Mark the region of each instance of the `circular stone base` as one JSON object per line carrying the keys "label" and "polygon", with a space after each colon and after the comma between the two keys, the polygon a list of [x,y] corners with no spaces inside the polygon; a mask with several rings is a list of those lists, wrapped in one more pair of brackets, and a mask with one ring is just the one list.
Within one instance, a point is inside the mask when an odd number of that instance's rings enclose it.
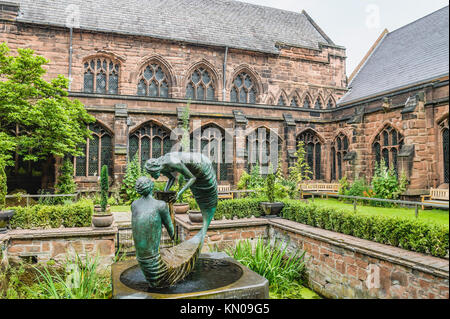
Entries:
{"label": "circular stone base", "polygon": [[221,260],[205,258],[199,258],[193,272],[187,276],[184,280],[171,287],[163,288],[150,288],[138,264],[126,270],[120,275],[120,281],[129,288],[146,293],[166,294],[182,294],[213,290],[228,286],[239,280],[243,274],[243,270],[236,264],[225,260]]}

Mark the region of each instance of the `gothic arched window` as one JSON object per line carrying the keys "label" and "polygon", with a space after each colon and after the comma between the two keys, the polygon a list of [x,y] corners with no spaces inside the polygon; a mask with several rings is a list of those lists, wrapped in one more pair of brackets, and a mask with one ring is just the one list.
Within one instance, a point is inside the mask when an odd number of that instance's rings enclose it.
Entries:
{"label": "gothic arched window", "polygon": [[307,130],[299,135],[297,138],[296,145],[301,141],[303,141],[306,153],[306,160],[312,174],[311,178],[315,180],[321,180],[321,156],[322,144],[319,138],[316,133],[310,130]]}
{"label": "gothic arched window", "polygon": [[444,183],[449,183],[449,157],[449,130],[448,128],[444,128],[442,132],[443,144],[443,149],[444,169]]}
{"label": "gothic arched window", "polygon": [[233,83],[230,94],[230,101],[233,102],[246,103],[255,104],[256,102],[257,90],[253,79],[247,73],[243,72],[238,74],[234,80]]}
{"label": "gothic arched window", "polygon": [[138,77],[137,95],[142,96],[159,97],[163,97],[165,98],[169,97],[169,80],[163,68],[159,64],[155,63],[150,63],[144,67]]}
{"label": "gothic arched window", "polygon": [[74,164],[75,176],[99,176],[103,165],[107,166],[109,171],[109,175],[112,175],[113,171],[113,139],[111,134],[98,123],[88,125],[92,133],[92,139],[87,139],[86,144],[82,145],[82,151],[85,156],[79,156],[74,158]]}
{"label": "gothic arched window", "polygon": [[334,104],[332,99],[330,98],[328,101],[327,108],[330,109],[334,107]]}
{"label": "gothic arched window", "polygon": [[387,168],[393,168],[397,173],[397,156],[403,143],[403,137],[397,130],[392,127],[388,125],[378,134],[374,141],[372,145],[376,163],[380,163],[383,158],[385,163]]}
{"label": "gothic arched window", "polygon": [[195,152],[202,153],[210,159],[213,165],[218,181],[224,181],[228,180],[228,174],[231,169],[232,171],[232,163],[226,163],[226,146],[225,131],[213,125],[208,125],[201,128],[200,132],[196,131],[192,134],[191,141],[191,149]]}
{"label": "gothic arched window", "polygon": [[320,99],[321,98],[317,98],[315,105],[315,109],[321,109],[322,107],[322,103]]}
{"label": "gothic arched window", "polygon": [[110,59],[102,57],[97,58],[84,62],[84,92],[90,93],[111,94],[118,94],[119,80],[119,64],[114,62]]}
{"label": "gothic arched window", "polygon": [[246,166],[249,173],[253,166],[257,165],[260,167],[262,175],[267,175],[269,172],[269,167],[272,163],[273,170],[277,169],[278,159],[282,146],[281,138],[274,132],[264,127],[261,127],[250,133],[246,138]]}
{"label": "gothic arched window", "polygon": [[205,69],[201,67],[193,71],[190,77],[186,89],[186,98],[196,100],[211,100],[209,101],[215,100],[215,85],[214,81],[209,72]]}
{"label": "gothic arched window", "polygon": [[145,124],[131,134],[129,138],[129,157],[131,161],[136,155],[140,160],[142,168],[146,161],[151,158],[158,158],[170,152],[173,145],[172,141],[170,138],[171,134],[170,130],[164,128],[150,121],[149,123]]}
{"label": "gothic arched window", "polygon": [[331,151],[332,157],[332,179],[333,181],[342,179],[343,175],[343,166],[344,162],[343,160],[345,156],[348,152],[349,142],[348,137],[341,133],[336,138],[332,145]]}

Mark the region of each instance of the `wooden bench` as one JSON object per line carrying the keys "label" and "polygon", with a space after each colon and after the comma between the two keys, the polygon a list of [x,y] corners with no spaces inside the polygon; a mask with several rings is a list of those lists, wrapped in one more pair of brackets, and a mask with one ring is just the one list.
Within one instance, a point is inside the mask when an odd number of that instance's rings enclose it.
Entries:
{"label": "wooden bench", "polygon": [[[430,194],[428,195],[423,195],[421,196],[422,200],[422,203],[426,203],[439,204],[448,205],[449,199],[449,189],[439,189],[431,188],[430,190]],[[426,209],[424,208],[426,207],[422,206],[422,210]]]}
{"label": "wooden bench", "polygon": [[218,199],[233,199],[234,197],[234,196],[231,190],[231,185],[218,185]]}
{"label": "wooden bench", "polygon": [[311,192],[319,192],[325,194],[323,195],[338,194],[339,190],[340,184],[336,183],[306,183],[308,184],[304,184],[300,185],[300,194],[302,199],[303,199],[305,195],[312,195]]}

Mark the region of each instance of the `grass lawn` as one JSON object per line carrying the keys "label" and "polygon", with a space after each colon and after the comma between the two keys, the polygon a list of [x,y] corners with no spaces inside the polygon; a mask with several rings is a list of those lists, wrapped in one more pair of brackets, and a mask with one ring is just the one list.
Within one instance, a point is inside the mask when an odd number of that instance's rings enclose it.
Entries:
{"label": "grass lawn", "polygon": [[[415,209],[406,208],[400,207],[396,207],[388,208],[380,207],[364,206],[358,203],[357,208],[357,213],[368,215],[394,216],[412,218],[410,219],[415,219]],[[437,224],[449,227],[449,212],[445,210],[434,209],[432,210],[423,210],[419,209],[419,220]],[[313,201],[319,206],[325,206],[337,208],[341,209],[345,209],[353,211],[353,204],[347,204],[343,202],[336,199],[325,199],[317,198]],[[313,202],[310,198],[308,202]]]}
{"label": "grass lawn", "polygon": [[111,212],[131,212],[131,206],[111,206]]}

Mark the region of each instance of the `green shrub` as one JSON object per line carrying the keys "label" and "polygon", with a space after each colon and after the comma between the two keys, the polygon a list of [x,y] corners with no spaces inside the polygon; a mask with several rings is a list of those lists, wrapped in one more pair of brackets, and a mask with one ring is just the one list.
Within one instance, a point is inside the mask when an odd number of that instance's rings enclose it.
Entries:
{"label": "green shrub", "polygon": [[130,204],[137,199],[141,197],[135,190],[135,185],[138,178],[144,175],[142,171],[140,161],[136,155],[127,165],[126,172],[122,183],[121,192],[125,198],[125,204],[129,205]]}
{"label": "green shrub", "polygon": [[77,186],[73,178],[74,170],[72,162],[70,160],[66,159],[63,163],[62,167],[60,169],[60,176],[59,176],[57,184],[55,185],[56,193],[59,194],[73,194],[76,192]]}
{"label": "green shrub", "polygon": [[3,162],[4,161],[0,161],[0,210],[1,210],[5,207],[6,203],[7,187],[7,177],[5,171],[5,166]]}
{"label": "green shrub", "polygon": [[375,169],[375,173],[372,182],[373,192],[374,190],[376,198],[391,199],[398,199],[401,194],[406,190],[407,180],[404,174],[401,175],[400,180],[397,176],[396,172],[392,168],[390,169],[386,166],[384,160],[381,160],[381,162],[376,164]]}
{"label": "green shrub", "polygon": [[269,173],[266,178],[265,192],[268,199],[271,203],[275,202],[275,176],[273,173]]}
{"label": "green shrub", "polygon": [[27,207],[14,207],[15,214],[11,220],[11,226],[13,229],[18,228],[24,229],[37,228],[58,228],[62,226],[67,228],[76,227],[90,227],[93,211],[93,203],[89,200],[84,199],[69,205],[38,205]]}
{"label": "green shrub", "polygon": [[108,167],[105,165],[103,165],[101,171],[100,185],[101,191],[101,200],[100,204],[101,206],[102,212],[106,212],[108,201],[109,186]]}
{"label": "green shrub", "polygon": [[449,230],[444,227],[419,221],[396,217],[374,216],[359,215],[353,212],[326,207],[320,207],[310,204],[294,201],[285,201],[285,206],[282,212],[284,218],[304,224],[345,234],[364,239],[398,247],[409,250],[432,255],[438,257],[446,257],[449,247]]}
{"label": "green shrub", "polygon": [[264,213],[260,207],[260,202],[266,200],[263,198],[243,198],[241,199],[227,200],[219,201],[216,212],[214,216],[216,220],[222,219],[224,217],[227,219],[233,219],[234,217],[243,218],[249,218],[252,216],[258,217],[263,215]]}
{"label": "green shrub", "polygon": [[367,183],[365,179],[359,179],[359,178],[355,180],[347,191],[346,191],[345,195],[350,196],[354,196],[363,197],[365,192],[367,192],[366,193],[370,191],[370,187]]}

